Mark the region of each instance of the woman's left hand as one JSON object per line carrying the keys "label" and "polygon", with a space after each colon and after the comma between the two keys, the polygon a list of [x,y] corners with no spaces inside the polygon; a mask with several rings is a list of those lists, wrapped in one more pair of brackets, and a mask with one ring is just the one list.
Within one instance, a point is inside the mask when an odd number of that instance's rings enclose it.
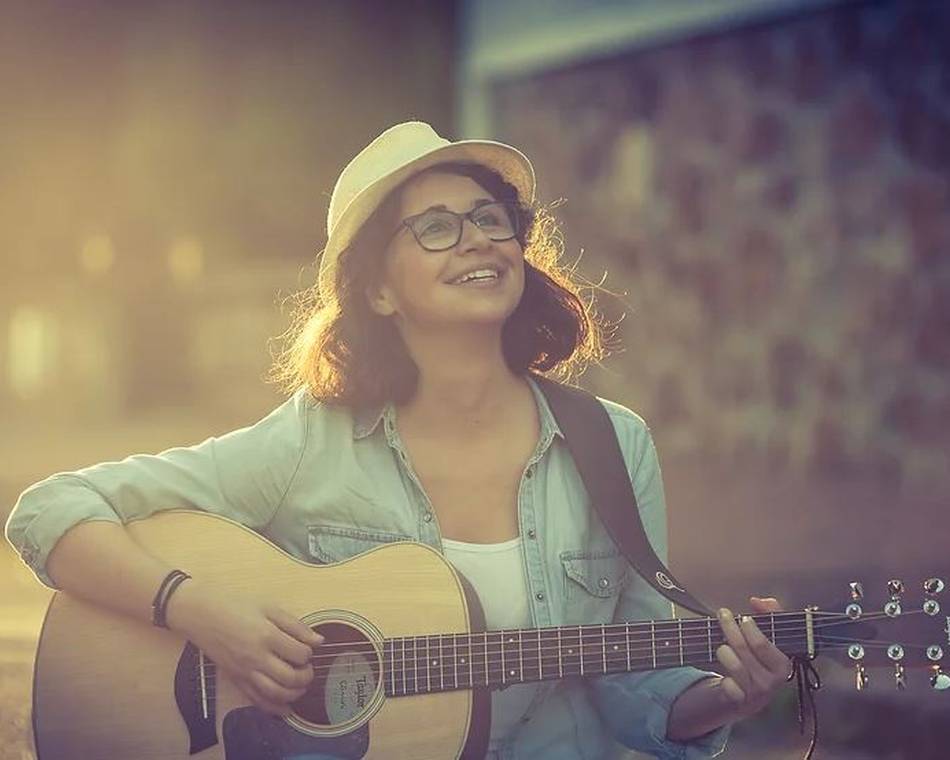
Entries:
{"label": "woman's left hand", "polygon": [[[719,620],[726,642],[717,649],[717,658],[722,666],[724,677],[720,683],[722,693],[733,705],[739,718],[751,715],[764,708],[787,679],[791,669],[791,662],[760,630],[751,617],[743,616],[738,625],[729,609],[719,609]],[[773,598],[749,597],[754,613],[781,612],[783,607]]]}

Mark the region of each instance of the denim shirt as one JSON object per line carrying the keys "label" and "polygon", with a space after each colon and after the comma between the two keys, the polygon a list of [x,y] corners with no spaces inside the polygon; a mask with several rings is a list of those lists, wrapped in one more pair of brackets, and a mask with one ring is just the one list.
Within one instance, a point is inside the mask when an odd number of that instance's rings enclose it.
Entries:
{"label": "denim shirt", "polygon": [[[46,558],[58,539],[73,525],[90,519],[125,523],[170,508],[200,509],[224,515],[254,529],[295,557],[313,562],[336,562],[388,542],[412,540],[443,550],[438,520],[399,436],[394,406],[359,410],[317,401],[301,390],[257,424],[197,444],[94,466],[74,472],[56,474],[28,488],[20,497],[6,525],[6,536],[43,584],[55,587],[45,570]],[[637,575],[618,551],[595,512],[543,394],[529,376],[539,413],[541,436],[522,474],[518,494],[518,518],[534,627],[671,618],[672,606]],[[688,666],[657,671],[543,681],[519,728],[497,749],[497,760],[593,760],[613,756],[616,742],[665,760],[697,760],[718,755],[725,746],[729,726],[684,744],[665,739],[670,705],[685,688],[711,674]],[[634,488],[645,529],[658,555],[666,562],[667,547],[664,493],[656,452],[649,430],[641,418],[621,405],[601,399],[613,424]]]}

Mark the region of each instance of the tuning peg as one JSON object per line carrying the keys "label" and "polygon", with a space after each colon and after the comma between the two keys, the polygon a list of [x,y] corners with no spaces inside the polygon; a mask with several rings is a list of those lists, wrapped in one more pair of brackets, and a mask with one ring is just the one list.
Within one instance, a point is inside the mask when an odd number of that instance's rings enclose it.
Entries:
{"label": "tuning peg", "polygon": [[926,654],[927,658],[932,661],[936,662],[942,659],[944,653],[941,646],[935,644],[927,647]]}
{"label": "tuning peg", "polygon": [[853,620],[858,620],[861,616],[863,611],[860,605],[852,601],[845,609],[845,613],[847,617]]}
{"label": "tuning peg", "polygon": [[924,613],[930,616],[936,616],[940,610],[940,606],[938,602],[934,599],[928,599],[923,602],[922,609]]}
{"label": "tuning peg", "polygon": [[849,584],[850,588],[850,593],[852,601],[859,601],[863,599],[864,593],[863,588],[863,584],[856,581]]}
{"label": "tuning peg", "polygon": [[890,579],[887,584],[887,590],[891,599],[896,601],[904,593],[905,589],[903,582],[898,579]]}
{"label": "tuning peg", "polygon": [[950,675],[946,674],[939,666],[935,665],[932,668],[932,672],[930,682],[934,689],[942,691],[950,688]]}
{"label": "tuning peg", "polygon": [[924,581],[923,586],[925,593],[932,596],[940,593],[945,589],[945,584],[943,580],[934,576]]}
{"label": "tuning peg", "polygon": [[885,615],[891,618],[894,618],[900,615],[902,611],[901,605],[899,600],[895,599],[888,602],[884,606],[884,611]]}
{"label": "tuning peg", "polygon": [[906,689],[906,683],[904,666],[899,661],[894,663],[895,670],[894,675],[896,688],[902,691]]}
{"label": "tuning peg", "polygon": [[856,678],[855,682],[857,691],[861,691],[868,687],[869,677],[863,664],[859,662],[855,666],[855,674]]}

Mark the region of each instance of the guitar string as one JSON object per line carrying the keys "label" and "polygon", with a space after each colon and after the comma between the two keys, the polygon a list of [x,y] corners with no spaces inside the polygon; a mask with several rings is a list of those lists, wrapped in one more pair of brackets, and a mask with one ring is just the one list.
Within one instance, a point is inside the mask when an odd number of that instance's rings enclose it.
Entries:
{"label": "guitar string", "polygon": [[[427,639],[438,646],[451,647],[453,637],[469,637],[475,640],[489,636],[494,638],[493,645],[512,642],[502,642],[496,640],[513,634],[521,637],[521,645],[534,646],[539,635],[543,641],[557,635],[579,638],[583,635],[585,640],[601,635],[601,627],[596,624],[583,624],[583,634],[576,630],[581,626],[565,626],[546,628],[520,629],[502,629],[491,631],[422,634],[384,639],[385,643],[392,642],[394,646],[400,646],[400,642],[414,641],[424,646]],[[629,624],[619,623],[603,624],[603,631],[606,635],[633,639],[639,636],[665,636],[662,640],[679,641],[680,622],[673,620],[653,621],[651,632],[651,624],[638,621]],[[879,620],[889,617],[884,612],[868,613],[855,620],[842,613],[829,613],[818,619],[813,619],[813,627],[817,632],[838,625],[858,624],[862,622]],[[709,624],[714,618],[704,619],[689,618],[682,620],[683,641],[707,641]],[[775,626],[776,634],[801,631],[805,623],[804,612],[786,614],[797,616],[800,620],[777,622]],[[332,642],[317,645],[320,650],[353,648],[354,642]],[[771,633],[768,618],[756,621],[764,635]],[[903,613],[902,617],[925,614],[919,609]],[[717,627],[711,628],[718,634],[720,630],[716,619]],[[525,632],[531,635],[526,643],[524,636]]]}
{"label": "guitar string", "polygon": [[[580,653],[575,660],[570,660],[556,668],[555,664],[541,660],[520,665],[513,675],[505,677],[512,669],[500,659],[490,655],[486,667],[481,662],[468,674],[464,673],[468,664],[459,663],[462,667],[461,678],[456,667],[443,663],[432,668],[427,666],[424,676],[419,674],[418,666],[423,660],[417,660],[412,677],[404,677],[398,672],[400,660],[389,660],[390,671],[386,669],[387,662],[383,662],[383,687],[389,686],[395,678],[396,685],[394,696],[420,692],[418,687],[424,679],[428,682],[432,677],[438,677],[443,684],[449,678],[449,686],[435,689],[428,687],[422,692],[435,692],[480,686],[482,676],[486,679],[485,685],[507,685],[509,679],[513,682],[535,682],[551,676],[555,670],[562,676],[580,676]],[[627,668],[625,655],[608,653],[606,657],[607,669],[602,671],[603,663],[599,654],[584,664],[589,668],[588,676],[613,674],[635,671],[645,671],[677,667],[682,664],[674,659],[669,662],[663,662],[653,668],[647,667],[652,659],[647,657],[635,667]],[[690,660],[689,664],[712,664],[716,660],[710,660],[705,656]],[[866,646],[884,648],[888,645],[884,642],[863,641]],[[314,667],[315,674],[329,672],[333,667]],[[214,696],[214,681],[210,681],[209,695]],[[840,646],[856,642],[845,639]],[[406,658],[406,664],[413,662],[410,658]],[[393,668],[397,669],[396,674],[391,673]],[[534,672],[538,674],[536,678],[531,676]],[[697,650],[689,655],[701,653]],[[905,647],[911,649],[924,647]]]}

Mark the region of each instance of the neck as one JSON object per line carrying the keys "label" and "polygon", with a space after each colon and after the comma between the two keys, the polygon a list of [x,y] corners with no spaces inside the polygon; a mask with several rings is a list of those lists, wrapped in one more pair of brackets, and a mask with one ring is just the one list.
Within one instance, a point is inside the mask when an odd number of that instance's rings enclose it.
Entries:
{"label": "neck", "polygon": [[455,331],[451,334],[416,336],[408,346],[412,357],[419,369],[419,379],[415,394],[398,412],[406,418],[411,417],[423,424],[436,424],[441,427],[482,427],[501,416],[516,396],[524,391],[524,381],[507,367],[501,347],[500,331],[477,326],[465,332]]}

